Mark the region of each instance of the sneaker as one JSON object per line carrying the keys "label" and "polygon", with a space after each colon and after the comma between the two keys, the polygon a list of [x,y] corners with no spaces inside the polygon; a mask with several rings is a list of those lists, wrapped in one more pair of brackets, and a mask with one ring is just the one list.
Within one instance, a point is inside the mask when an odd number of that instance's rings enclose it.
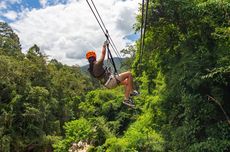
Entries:
{"label": "sneaker", "polygon": [[133,100],[132,97],[129,97],[129,102],[134,105],[135,105]]}
{"label": "sneaker", "polygon": [[137,90],[133,90],[132,94],[131,92],[130,95],[131,96],[138,96],[140,94]]}
{"label": "sneaker", "polygon": [[127,105],[131,107],[135,107],[135,106],[132,100],[130,99],[126,100],[125,101],[124,99],[123,104]]}

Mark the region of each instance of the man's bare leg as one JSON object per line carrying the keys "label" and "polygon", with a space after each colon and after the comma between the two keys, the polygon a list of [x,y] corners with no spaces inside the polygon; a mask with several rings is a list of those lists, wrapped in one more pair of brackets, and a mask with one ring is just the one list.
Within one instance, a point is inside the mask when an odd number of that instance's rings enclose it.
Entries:
{"label": "man's bare leg", "polygon": [[121,80],[121,84],[125,85],[125,100],[128,100],[131,92],[133,91],[133,79],[131,74],[132,73],[128,71],[120,74],[119,75],[119,76]]}

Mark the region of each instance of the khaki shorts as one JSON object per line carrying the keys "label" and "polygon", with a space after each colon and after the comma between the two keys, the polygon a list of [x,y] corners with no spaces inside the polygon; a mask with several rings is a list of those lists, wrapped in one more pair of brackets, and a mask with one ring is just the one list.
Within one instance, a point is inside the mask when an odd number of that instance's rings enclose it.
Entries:
{"label": "khaki shorts", "polygon": [[118,75],[110,75],[109,79],[108,79],[104,85],[106,88],[111,89],[117,87],[115,86],[119,86],[118,85],[121,80],[120,76]]}

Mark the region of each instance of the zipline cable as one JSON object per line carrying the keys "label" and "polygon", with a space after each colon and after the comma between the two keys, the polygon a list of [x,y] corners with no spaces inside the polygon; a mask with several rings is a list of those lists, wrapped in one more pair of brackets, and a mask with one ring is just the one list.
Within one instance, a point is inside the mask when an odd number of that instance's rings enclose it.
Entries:
{"label": "zipline cable", "polygon": [[[113,65],[114,69],[114,73],[117,74],[118,74],[118,71],[117,71],[115,63],[112,57],[112,56],[111,52],[109,48],[109,44],[107,44],[108,55],[108,59],[110,56],[110,59]],[[108,40],[108,35],[106,35],[106,36]]]}
{"label": "zipline cable", "polygon": [[[96,11],[101,22],[106,32],[107,32],[107,28],[105,27],[105,25],[94,3],[93,0],[91,0],[92,5],[93,4],[94,8]],[[87,0],[88,1],[88,0]],[[105,34],[105,33],[104,33]],[[106,35],[105,36],[106,36]]]}
{"label": "zipline cable", "polygon": [[[110,43],[115,53],[119,58],[120,62],[121,60],[121,55],[120,55],[118,50],[117,49],[117,48],[114,43],[112,39],[108,33],[108,31],[98,11],[93,1],[94,0],[91,0],[91,2],[94,8],[94,10],[93,9],[89,2],[87,1],[89,0],[86,0],[90,8],[94,15],[102,30],[104,34],[111,43]],[[97,16],[94,11],[95,10],[97,14]],[[99,21],[100,18],[100,23]],[[99,16],[99,20],[98,18]],[[104,26],[104,30],[103,28]]]}
{"label": "zipline cable", "polygon": [[[121,58],[121,56],[118,50],[117,49],[113,41],[110,36],[109,33],[108,33],[109,38],[113,45],[111,45],[115,53],[118,56],[121,63],[121,59],[120,58]],[[114,46],[114,48],[113,47]],[[115,48],[115,49],[114,49]]]}
{"label": "zipline cable", "polygon": [[[112,39],[108,33],[108,30],[107,30],[103,21],[101,18],[101,17],[98,11],[97,10],[96,6],[95,5],[92,0],[91,1],[92,5],[93,4],[95,11],[96,9],[97,15],[95,13],[88,0],[86,0],[91,10],[94,15],[94,16],[96,19],[101,29],[106,37],[106,38],[110,44],[110,40],[111,41],[113,45],[112,45],[111,45],[114,50],[114,51],[117,55],[118,51],[116,53],[116,51],[113,46],[114,45],[115,46]],[[114,73],[117,74],[118,74],[115,64],[115,63],[113,59],[112,54],[109,48],[109,44],[107,44],[108,55],[108,59],[112,61],[111,62],[114,68]],[[100,21],[98,19],[99,16]],[[97,16],[98,14],[98,18]],[[99,22],[101,21],[101,23]],[[104,27],[104,29],[102,28]],[[103,27],[102,26],[103,24]]]}
{"label": "zipline cable", "polygon": [[90,8],[96,19],[98,23],[101,28],[101,30],[102,30],[104,34],[106,34],[103,28],[102,27],[102,26],[97,17],[90,4],[88,1],[89,0],[86,0]]}
{"label": "zipline cable", "polygon": [[118,50],[117,49],[112,39],[109,34],[107,29],[99,13],[93,1],[94,0],[91,0],[92,5],[93,3],[94,9],[95,9],[102,24],[106,32],[105,36],[107,37],[107,40],[108,38],[111,43],[112,41],[112,45],[111,45],[113,49],[117,56],[121,58],[121,57]]}

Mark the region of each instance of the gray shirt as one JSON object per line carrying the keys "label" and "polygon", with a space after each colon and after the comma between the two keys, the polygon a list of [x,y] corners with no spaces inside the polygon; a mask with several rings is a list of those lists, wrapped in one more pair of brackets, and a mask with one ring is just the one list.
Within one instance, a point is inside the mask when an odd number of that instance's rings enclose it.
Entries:
{"label": "gray shirt", "polygon": [[98,78],[96,78],[102,81],[102,83],[106,82],[111,74],[111,72],[107,70],[103,67],[103,61],[99,61],[101,60],[97,61],[94,63],[93,70],[93,74],[96,76],[101,76]]}

